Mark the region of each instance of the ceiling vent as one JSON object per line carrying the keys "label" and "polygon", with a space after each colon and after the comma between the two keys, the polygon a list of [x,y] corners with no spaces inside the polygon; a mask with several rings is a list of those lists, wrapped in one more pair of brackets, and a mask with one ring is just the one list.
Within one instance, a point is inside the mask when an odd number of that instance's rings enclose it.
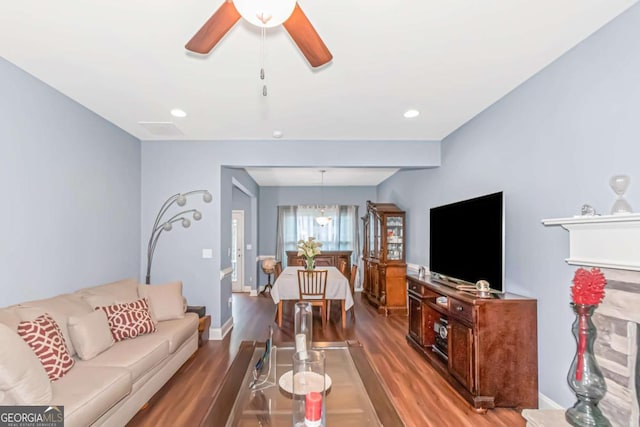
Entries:
{"label": "ceiling vent", "polygon": [[155,136],[169,137],[172,136],[184,136],[183,132],[172,122],[145,122],[141,121],[137,123],[144,128],[150,133]]}

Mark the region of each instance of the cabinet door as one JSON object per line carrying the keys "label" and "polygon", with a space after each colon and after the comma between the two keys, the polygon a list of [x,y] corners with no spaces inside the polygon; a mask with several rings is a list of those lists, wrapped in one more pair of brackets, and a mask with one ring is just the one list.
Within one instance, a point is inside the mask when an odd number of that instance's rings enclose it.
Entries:
{"label": "cabinet door", "polygon": [[475,388],[473,370],[473,334],[472,329],[464,325],[453,319],[449,318],[448,329],[448,368],[450,373],[466,388],[473,393]]}
{"label": "cabinet door", "polygon": [[381,294],[380,279],[379,269],[378,264],[372,263],[370,266],[371,293],[375,298],[379,299]]}
{"label": "cabinet door", "polygon": [[386,217],[385,231],[386,245],[386,260],[391,261],[400,261],[404,260],[404,218],[400,215],[390,215]]}
{"label": "cabinet door", "polygon": [[368,243],[369,245],[368,250],[368,254],[370,257],[377,258],[376,248],[376,225],[377,221],[373,212],[369,212],[369,216],[368,223],[369,227],[368,234]]}
{"label": "cabinet door", "polygon": [[435,345],[435,331],[434,326],[436,322],[440,320],[441,315],[432,308],[428,306],[425,302],[422,302],[422,340],[421,342],[424,347],[431,346]]}
{"label": "cabinet door", "polygon": [[422,329],[423,321],[421,304],[420,300],[410,295],[409,300],[409,333],[412,338],[417,341],[420,345],[424,345],[423,338],[423,333]]}

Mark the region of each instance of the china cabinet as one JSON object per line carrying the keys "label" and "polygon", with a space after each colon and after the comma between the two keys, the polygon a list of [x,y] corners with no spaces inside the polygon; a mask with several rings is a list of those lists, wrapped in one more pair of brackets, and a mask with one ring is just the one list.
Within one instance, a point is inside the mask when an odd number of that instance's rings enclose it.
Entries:
{"label": "china cabinet", "polygon": [[363,232],[364,236],[363,253],[364,268],[363,277],[363,296],[382,313],[386,315],[393,313],[407,314],[406,271],[405,255],[406,243],[405,212],[392,203],[373,203],[367,200],[367,212],[363,219]]}

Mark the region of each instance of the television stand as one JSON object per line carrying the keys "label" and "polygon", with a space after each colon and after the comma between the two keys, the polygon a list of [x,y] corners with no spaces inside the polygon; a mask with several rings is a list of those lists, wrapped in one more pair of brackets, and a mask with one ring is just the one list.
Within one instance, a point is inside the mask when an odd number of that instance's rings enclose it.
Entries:
{"label": "television stand", "polygon": [[[479,413],[497,407],[538,408],[537,335],[537,300],[506,293],[490,293],[485,297],[409,275],[407,279],[409,300],[409,330],[406,338],[409,344],[422,355],[449,384]],[[439,325],[438,331],[433,329]]]}

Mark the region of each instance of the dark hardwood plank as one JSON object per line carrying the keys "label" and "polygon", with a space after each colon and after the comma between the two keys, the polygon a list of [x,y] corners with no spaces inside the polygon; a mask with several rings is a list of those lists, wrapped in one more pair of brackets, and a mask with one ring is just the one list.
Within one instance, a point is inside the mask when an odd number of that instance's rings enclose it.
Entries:
{"label": "dark hardwood plank", "polygon": [[[347,312],[347,328],[342,329],[341,322],[340,304],[332,304],[331,322],[323,330],[319,313],[315,311],[313,330],[314,341],[359,341],[362,345],[374,371],[378,375],[399,415],[407,426],[434,427],[521,427],[526,425],[518,410],[501,408],[489,410],[485,415],[475,412],[406,341],[407,317],[395,315],[385,317],[355,294],[355,318]],[[264,341],[267,337],[269,324],[274,326],[274,340],[276,344],[293,341],[293,304],[284,304],[283,326],[280,330],[275,323],[275,306],[268,296],[249,297],[244,294],[234,294],[233,299],[234,328],[222,341],[208,341],[182,366],[178,372],[153,398],[146,409],[142,410],[130,421],[129,426],[180,426],[199,425],[205,418],[208,410],[243,340]]]}

